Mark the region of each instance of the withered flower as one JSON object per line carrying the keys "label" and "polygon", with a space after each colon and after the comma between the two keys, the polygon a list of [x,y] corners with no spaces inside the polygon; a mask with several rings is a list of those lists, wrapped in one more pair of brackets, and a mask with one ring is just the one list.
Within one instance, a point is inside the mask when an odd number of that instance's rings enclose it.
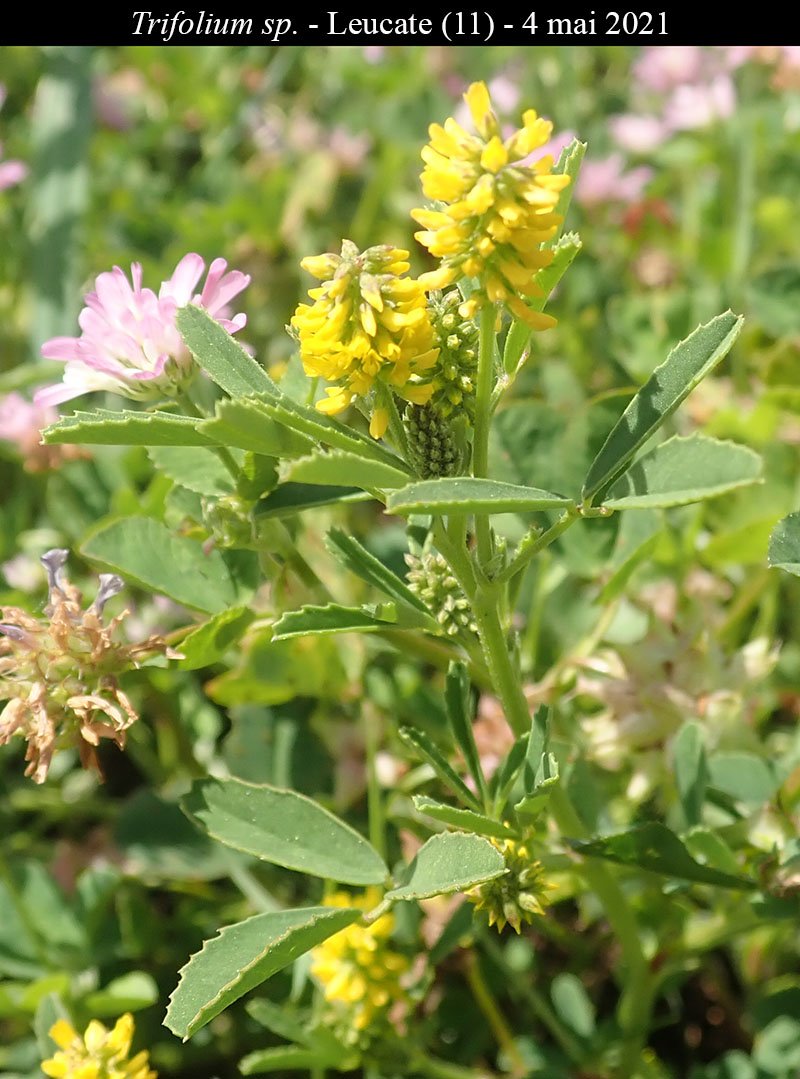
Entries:
{"label": "withered flower", "polygon": [[7,744],[16,733],[27,741],[27,772],[38,784],[45,781],[54,751],[59,748],[77,745],[83,767],[98,767],[95,750],[101,738],[110,738],[123,749],[126,729],[139,718],[131,702],[116,682],[118,674],[136,667],[147,654],[162,653],[173,659],[179,656],[157,635],[134,645],[116,643],[113,637],[127,610],[104,624],[103,613],[106,602],[123,588],[123,581],[117,575],[104,573],[99,575],[99,589],[93,602],[84,610],[81,594],[63,573],[69,551],[55,548],[41,556],[49,581],[49,600],[41,620],[16,607],[0,606],[0,700],[8,701],[0,713],[0,745]]}

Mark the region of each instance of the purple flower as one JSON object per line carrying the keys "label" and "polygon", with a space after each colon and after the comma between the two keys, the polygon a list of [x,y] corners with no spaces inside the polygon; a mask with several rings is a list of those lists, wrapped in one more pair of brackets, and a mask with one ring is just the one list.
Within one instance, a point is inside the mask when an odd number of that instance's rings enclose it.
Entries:
{"label": "purple flower", "polygon": [[227,262],[218,258],[211,263],[202,292],[193,294],[205,269],[205,261],[194,252],[181,259],[171,277],[161,285],[158,295],[142,285],[142,266],[133,263],[130,282],[119,266],[97,276],[95,290],[85,297],[86,305],[79,317],[81,337],[56,337],[44,343],[41,353],[47,358],[66,362],[62,383],[39,390],[34,398],[37,405],[54,405],[96,390],[113,391],[129,398],[142,400],[176,395],[195,373],[194,361],[176,329],[176,311],[190,303],[203,307],[231,334],[246,325],[246,315],[238,314],[231,319],[226,317],[228,304],[250,283],[250,277],[238,271],[226,272]]}

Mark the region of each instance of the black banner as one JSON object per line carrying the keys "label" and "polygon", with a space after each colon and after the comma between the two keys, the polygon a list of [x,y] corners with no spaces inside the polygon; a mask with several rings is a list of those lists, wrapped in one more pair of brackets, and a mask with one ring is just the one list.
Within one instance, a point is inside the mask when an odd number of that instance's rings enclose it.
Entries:
{"label": "black banner", "polygon": [[652,4],[603,6],[559,4],[500,4],[453,7],[410,0],[406,6],[363,8],[335,2],[329,9],[293,3],[263,7],[225,5],[201,7],[108,7],[82,11],[78,5],[66,5],[45,15],[32,9],[16,9],[4,17],[4,38],[8,44],[95,44],[190,45],[194,44],[335,45],[452,45],[665,44],[753,44],[756,32],[764,42],[797,40],[798,12],[784,8],[771,22],[755,20],[752,8],[698,10],[689,5]]}

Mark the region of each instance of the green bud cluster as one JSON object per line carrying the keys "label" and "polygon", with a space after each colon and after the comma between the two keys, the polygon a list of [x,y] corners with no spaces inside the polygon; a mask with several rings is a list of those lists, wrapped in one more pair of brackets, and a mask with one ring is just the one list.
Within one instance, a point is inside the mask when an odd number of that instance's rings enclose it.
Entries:
{"label": "green bud cluster", "polygon": [[469,602],[444,558],[436,552],[427,551],[420,555],[408,553],[404,556],[409,569],[407,576],[410,588],[426,604],[444,632],[450,636],[466,633],[477,634],[477,627],[473,618]]}
{"label": "green bud cluster", "polygon": [[499,932],[509,923],[518,934],[523,922],[532,922],[536,916],[543,916],[549,885],[542,880],[543,865],[531,856],[528,846],[523,842],[510,839],[503,841],[492,841],[504,855],[507,873],[476,888],[468,897],[478,910],[483,910],[487,913],[490,925],[496,925]]}
{"label": "green bud cluster", "polygon": [[475,387],[478,358],[478,327],[474,320],[462,318],[458,309],[464,299],[457,289],[444,294],[433,292],[429,298],[428,309],[440,352],[433,380],[435,389],[429,403],[432,408],[446,418],[456,413],[463,414],[471,421],[474,415]]}
{"label": "green bud cluster", "polygon": [[463,455],[453,430],[448,421],[430,405],[421,406],[410,405],[406,408],[403,418],[404,425],[408,438],[410,462],[420,477],[426,479],[456,475],[460,471]]}
{"label": "green bud cluster", "polygon": [[203,522],[217,546],[222,548],[247,547],[252,545],[254,538],[254,528],[252,514],[252,502],[235,495],[228,495],[218,498],[202,498]]}

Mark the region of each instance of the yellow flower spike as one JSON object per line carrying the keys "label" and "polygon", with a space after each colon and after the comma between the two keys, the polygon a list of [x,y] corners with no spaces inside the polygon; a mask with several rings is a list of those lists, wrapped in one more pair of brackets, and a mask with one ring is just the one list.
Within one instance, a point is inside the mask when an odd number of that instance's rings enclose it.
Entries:
{"label": "yellow flower spike", "polygon": [[128,1059],[134,1028],[134,1019],[129,1013],[119,1018],[111,1032],[98,1020],[92,1020],[81,1037],[66,1020],[60,1019],[51,1027],[49,1034],[60,1050],[51,1058],[41,1064],[41,1071],[52,1079],[157,1079],[157,1074],[148,1067],[148,1052],[140,1052],[132,1059]]}
{"label": "yellow flower spike", "polygon": [[367,398],[371,416],[370,431],[375,439],[385,435],[390,417],[385,405],[376,406],[373,398],[379,384],[389,387],[406,400],[416,400],[429,377],[426,373],[436,358],[434,335],[426,304],[431,283],[406,277],[409,267],[407,251],[382,244],[360,252],[352,242],[344,240],[339,255],[329,254],[307,257],[301,264],[323,283],[308,292],[314,304],[299,304],[290,323],[298,338],[304,371],[311,377],[321,377],[333,385],[326,388],[327,397],[316,403],[318,411],[336,415],[358,398]]}
{"label": "yellow flower spike", "polygon": [[[555,236],[562,219],[555,211],[560,193],[570,182],[569,176],[552,174],[553,158],[548,154],[530,163],[524,161],[549,140],[553,126],[531,109],[523,114],[523,126],[503,142],[487,88],[484,83],[474,83],[464,94],[477,134],[466,133],[454,119],[430,126],[430,143],[421,150],[425,165],[421,178],[424,196],[445,205],[412,210],[412,217],[424,228],[415,238],[441,261],[441,268],[422,277],[427,286],[443,288],[464,276],[474,278],[478,284],[462,313],[469,318],[486,302],[503,304],[535,329],[553,325],[553,320],[532,312],[529,318],[523,296],[542,296],[535,282],[536,274],[552,261],[552,251],[542,246]],[[520,307],[526,308],[526,316],[519,315]]]}

